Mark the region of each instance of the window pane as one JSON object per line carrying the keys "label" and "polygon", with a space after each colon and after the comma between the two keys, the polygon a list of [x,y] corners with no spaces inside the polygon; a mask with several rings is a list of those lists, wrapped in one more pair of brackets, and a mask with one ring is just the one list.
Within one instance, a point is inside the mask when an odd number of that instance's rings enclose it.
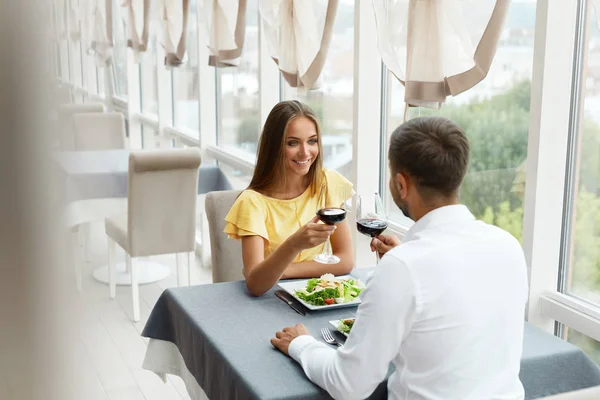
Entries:
{"label": "window pane", "polygon": [[[459,200],[468,207],[477,218],[505,229],[520,240],[522,233],[523,201],[525,181],[525,162],[529,124],[530,95],[536,6],[534,1],[511,3],[494,61],[487,77],[473,88],[455,97],[449,97],[446,104],[438,111],[422,108],[410,108],[409,118],[428,115],[439,115],[449,118],[465,130],[470,142],[471,156],[469,169],[461,189]],[[404,88],[393,76],[391,80],[389,134],[402,123],[404,111]],[[402,216],[387,194],[387,206],[391,216],[401,222],[407,222]]]}
{"label": "window pane", "polygon": [[197,10],[196,2],[190,3],[190,10],[188,23],[187,50],[188,62],[172,70],[173,104],[173,125],[192,129],[198,133],[197,138],[199,138],[199,70],[198,37]]}
{"label": "window pane", "polygon": [[257,143],[260,131],[260,116],[258,88],[258,70],[259,57],[258,50],[258,0],[249,0],[247,4],[247,24],[243,51],[239,67],[218,68],[220,85],[219,102],[219,123],[217,139],[218,145],[227,148],[235,148],[243,150],[254,156],[257,149]]}
{"label": "window pane", "polygon": [[600,367],[600,342],[597,341],[571,328],[565,326],[564,335],[567,341],[575,345],[580,348]]}
{"label": "window pane", "polygon": [[97,93],[101,95],[105,95],[105,69],[101,68],[96,68],[97,89]]}
{"label": "window pane", "polygon": [[322,85],[318,90],[307,91],[302,89],[291,88],[282,78],[284,100],[296,99],[310,106],[315,112],[321,124],[322,136],[323,160],[325,167],[337,170],[347,178],[351,180],[352,166],[353,95],[354,18],[354,1],[341,1],[339,5],[328,55],[321,75]]}
{"label": "window pane", "polygon": [[594,11],[590,4],[591,19],[589,24],[590,34],[588,49],[587,60],[583,73],[583,82],[582,89],[584,90],[583,113],[580,120],[577,150],[573,166],[576,170],[576,178],[574,192],[574,206],[571,212],[572,225],[568,228],[571,232],[570,255],[567,280],[567,291],[600,305],[600,112],[600,74],[600,31],[597,26]]}
{"label": "window pane", "polygon": [[127,39],[126,34],[127,30],[126,21],[119,13],[124,13],[115,1],[113,4],[113,16],[114,20],[113,25],[114,30],[113,34],[114,40],[113,55],[112,70],[115,95],[122,97],[127,97],[128,92],[127,87],[127,73],[126,69],[127,59]]}
{"label": "window pane", "polygon": [[156,43],[155,36],[149,39],[147,51],[140,53],[140,62],[139,66],[140,74],[140,93],[141,111],[146,114],[157,115],[158,109],[157,72],[158,74],[157,65]]}
{"label": "window pane", "polygon": [[226,177],[228,181],[232,186],[233,189],[243,189],[247,188],[250,182],[252,177],[251,173],[239,170],[232,166],[226,164],[222,162],[218,163],[219,168],[223,173]]}
{"label": "window pane", "polygon": [[61,75],[63,80],[68,82],[70,81],[69,70],[70,70],[69,63],[68,44],[66,39],[60,39],[60,45],[59,43],[60,51]]}
{"label": "window pane", "polygon": [[81,60],[80,41],[71,41],[71,51],[70,55],[71,60],[72,82],[76,87],[82,87],[82,65]]}
{"label": "window pane", "polygon": [[141,128],[142,132],[142,148],[147,149],[154,149],[160,147],[160,141],[158,140],[157,131],[155,128],[149,125],[142,124]]}

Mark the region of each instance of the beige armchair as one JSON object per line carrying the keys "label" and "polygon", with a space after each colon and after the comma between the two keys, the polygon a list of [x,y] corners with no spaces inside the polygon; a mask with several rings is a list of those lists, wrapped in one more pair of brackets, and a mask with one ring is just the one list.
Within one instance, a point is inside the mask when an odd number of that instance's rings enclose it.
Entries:
{"label": "beige armchair", "polygon": [[119,112],[111,112],[107,113],[77,113],[72,116],[72,123],[74,142],[74,149],[78,151],[125,149],[125,138],[126,134],[125,121],[123,114]]}
{"label": "beige armchair", "polygon": [[238,240],[229,239],[223,231],[226,223],[225,218],[231,207],[241,192],[238,190],[231,190],[227,191],[221,191],[211,192],[206,195],[205,204],[205,211],[208,221],[210,237],[212,266],[213,283],[243,280],[243,265],[241,245]]}
{"label": "beige armchair", "polygon": [[[105,219],[105,230],[108,237],[109,280],[111,298],[115,298],[116,270],[115,259],[116,243],[125,250],[127,268],[131,281],[133,304],[133,320],[138,321],[140,317],[139,300],[139,270],[137,262],[132,262],[132,258],[175,253],[187,253],[188,283],[190,282],[192,264],[190,260],[190,252],[195,252],[195,237],[196,203],[199,169],[201,158],[198,148],[187,148],[132,152],[129,159],[128,192],[128,213],[124,215]],[[182,274],[179,267],[179,257],[176,257],[178,265],[178,284],[182,285]]]}
{"label": "beige armchair", "polygon": [[58,136],[60,150],[65,151],[71,151],[75,150],[75,146],[74,142],[72,120],[73,115],[80,113],[105,113],[105,106],[101,103],[85,103],[81,104],[75,103],[71,104],[64,104],[60,105],[58,110],[59,124],[59,138]]}

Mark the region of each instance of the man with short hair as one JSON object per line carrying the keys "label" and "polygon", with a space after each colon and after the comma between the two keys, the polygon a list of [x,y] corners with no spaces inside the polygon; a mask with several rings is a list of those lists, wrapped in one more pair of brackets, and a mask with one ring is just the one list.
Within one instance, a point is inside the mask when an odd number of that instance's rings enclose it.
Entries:
{"label": "man with short hair", "polygon": [[371,242],[371,249],[384,255],[362,294],[354,325],[344,347],[334,349],[312,337],[302,324],[283,329],[270,341],[274,346],[300,363],[309,378],[336,399],[362,399],[368,397],[386,376],[391,361],[397,369],[388,380],[388,398],[394,399],[468,400],[472,399],[503,400],[524,399],[524,392],[519,376],[524,324],[523,318],[528,292],[526,265],[523,252],[518,241],[505,231],[475,219],[466,206],[458,204],[458,192],[467,170],[469,155],[469,144],[464,132],[453,122],[441,117],[424,117],[407,121],[393,132],[389,148],[390,190],[395,203],[414,223],[401,243],[393,236],[382,235]]}

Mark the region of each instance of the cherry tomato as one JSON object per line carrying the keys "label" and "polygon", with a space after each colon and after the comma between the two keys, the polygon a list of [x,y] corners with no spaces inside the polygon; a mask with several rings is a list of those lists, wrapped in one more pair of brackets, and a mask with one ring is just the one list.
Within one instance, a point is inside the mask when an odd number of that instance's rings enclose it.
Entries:
{"label": "cherry tomato", "polygon": [[328,305],[332,305],[334,303],[334,299],[332,298],[326,298],[328,299],[324,299],[324,302]]}

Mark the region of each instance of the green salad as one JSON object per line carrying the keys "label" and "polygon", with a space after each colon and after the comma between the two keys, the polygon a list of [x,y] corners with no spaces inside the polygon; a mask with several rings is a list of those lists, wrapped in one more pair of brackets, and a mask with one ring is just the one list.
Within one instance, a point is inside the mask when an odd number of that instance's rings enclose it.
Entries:
{"label": "green salad", "polygon": [[306,287],[294,293],[297,297],[305,302],[313,305],[322,306],[352,302],[358,297],[363,289],[362,283],[358,280],[352,279],[337,279],[331,274],[326,274],[318,278],[314,278],[309,280]]}
{"label": "green salad", "polygon": [[343,320],[340,320],[337,328],[338,328],[339,331],[344,333],[349,334],[351,329],[352,329],[355,319],[347,319]]}

